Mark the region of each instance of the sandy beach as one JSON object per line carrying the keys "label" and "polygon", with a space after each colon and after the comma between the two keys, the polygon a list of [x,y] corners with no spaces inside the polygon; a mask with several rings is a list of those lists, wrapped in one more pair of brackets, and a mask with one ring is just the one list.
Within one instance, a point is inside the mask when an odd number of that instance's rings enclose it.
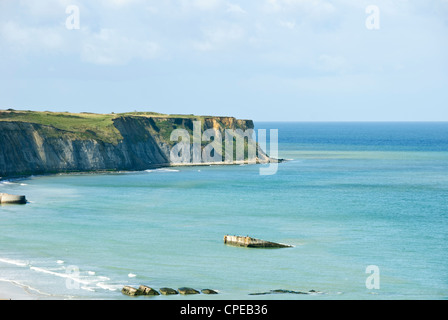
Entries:
{"label": "sandy beach", "polygon": [[0,300],[37,300],[38,296],[35,295],[30,293],[23,287],[10,281],[0,279]]}

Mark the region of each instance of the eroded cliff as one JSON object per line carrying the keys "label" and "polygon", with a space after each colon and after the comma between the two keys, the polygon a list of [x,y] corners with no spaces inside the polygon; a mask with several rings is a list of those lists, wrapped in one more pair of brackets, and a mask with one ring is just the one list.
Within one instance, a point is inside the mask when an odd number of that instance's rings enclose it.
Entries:
{"label": "eroded cliff", "polygon": [[[20,176],[25,175],[68,172],[135,170],[139,170],[172,165],[170,158],[170,150],[176,142],[170,140],[171,132],[176,129],[185,129],[188,133],[192,133],[194,121],[200,121],[202,130],[212,129],[219,132],[224,136],[225,129],[239,129],[243,131],[255,128],[252,120],[240,120],[230,117],[221,117],[187,116],[175,115],[171,116],[152,113],[138,113],[101,115],[22,111],[0,111],[0,177]],[[257,147],[257,159],[248,159],[266,161],[268,157]],[[246,144],[255,143],[249,140]]]}

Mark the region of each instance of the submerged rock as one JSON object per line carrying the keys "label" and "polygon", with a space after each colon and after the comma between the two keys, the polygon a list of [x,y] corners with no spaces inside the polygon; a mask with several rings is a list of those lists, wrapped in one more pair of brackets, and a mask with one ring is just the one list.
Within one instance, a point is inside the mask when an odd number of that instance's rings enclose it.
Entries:
{"label": "submerged rock", "polygon": [[195,294],[199,294],[200,293],[199,291],[192,288],[187,287],[183,287],[178,289],[179,293],[185,295]]}
{"label": "submerged rock", "polygon": [[314,290],[311,290],[307,292],[299,291],[288,290],[282,289],[274,289],[276,290],[271,290],[267,292],[253,293],[248,294],[251,295],[259,295],[278,294],[304,294],[304,295],[308,294],[317,293],[322,293]]}
{"label": "submerged rock", "polygon": [[162,295],[175,295],[179,293],[175,290],[171,288],[160,288],[159,290]]}
{"label": "submerged rock", "polygon": [[203,289],[200,291],[204,294],[218,294],[218,292],[214,291],[216,290],[208,289]]}
{"label": "submerged rock", "polygon": [[133,287],[129,286],[124,286],[121,291],[124,294],[130,296],[137,296],[141,295],[140,291],[137,289]]}
{"label": "submerged rock", "polygon": [[140,285],[139,289],[138,287],[138,293],[139,291],[140,295],[150,295],[154,296],[156,295],[160,295],[160,293],[154,289],[144,285]]}
{"label": "submerged rock", "polygon": [[284,293],[293,294],[308,294],[308,292],[295,291],[291,290],[277,289],[275,290],[271,290],[270,292],[274,294],[286,294]]}

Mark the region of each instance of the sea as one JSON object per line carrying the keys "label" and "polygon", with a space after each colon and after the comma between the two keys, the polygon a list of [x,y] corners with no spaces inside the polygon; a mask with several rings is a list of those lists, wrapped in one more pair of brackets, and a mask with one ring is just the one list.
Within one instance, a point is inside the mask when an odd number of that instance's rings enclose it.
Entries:
{"label": "sea", "polygon": [[[255,122],[256,129],[266,129],[268,139],[272,128],[278,132],[278,154],[285,162],[279,164],[275,174],[262,175],[259,170],[267,165],[259,164],[164,168],[133,172],[61,174],[0,181],[0,192],[27,195],[27,205],[0,205],[0,280],[13,283],[39,299],[108,300],[209,300],[213,299],[226,300],[318,300],[446,300],[448,296],[448,122]],[[156,289],[186,287],[217,290],[217,295],[129,297],[121,293],[122,287],[146,285]],[[281,249],[259,249],[230,246],[223,243],[224,235],[239,235],[292,245]]]}

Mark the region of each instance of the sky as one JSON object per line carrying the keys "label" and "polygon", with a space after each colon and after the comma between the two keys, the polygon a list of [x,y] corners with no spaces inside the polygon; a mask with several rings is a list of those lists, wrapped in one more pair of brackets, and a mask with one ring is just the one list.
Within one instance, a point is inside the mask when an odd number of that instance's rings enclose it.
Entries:
{"label": "sky", "polygon": [[188,114],[228,116],[259,121],[448,121],[448,0],[151,0],[0,0],[0,109],[109,113],[113,112],[150,111],[173,114]]}

